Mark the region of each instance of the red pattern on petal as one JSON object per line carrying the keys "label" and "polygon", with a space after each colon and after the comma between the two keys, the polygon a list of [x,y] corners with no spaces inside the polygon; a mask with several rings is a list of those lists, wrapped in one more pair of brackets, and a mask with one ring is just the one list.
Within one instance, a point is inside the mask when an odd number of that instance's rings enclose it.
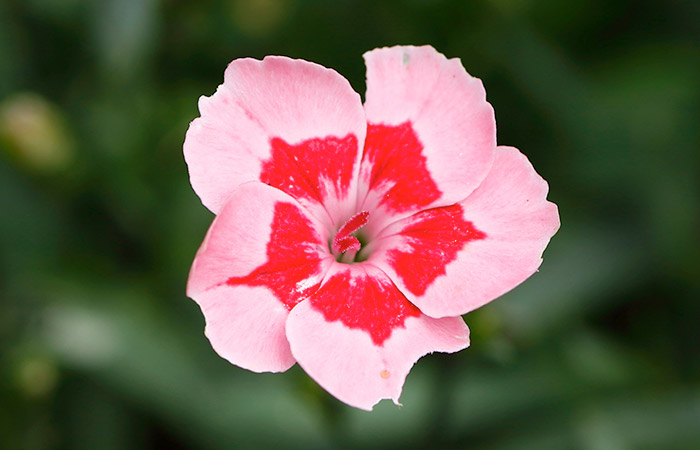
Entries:
{"label": "red pattern on petal", "polygon": [[429,173],[423,153],[423,146],[409,121],[397,126],[370,124],[368,126],[362,164],[371,164],[369,188],[386,191],[380,203],[397,212],[402,212],[427,206],[439,198],[442,194]]}
{"label": "red pattern on petal", "polygon": [[358,142],[356,136],[350,134],[343,138],[331,137],[309,139],[293,146],[279,138],[271,138],[271,157],[263,163],[260,176],[261,181],[277,188],[298,199],[305,198],[322,204],[324,200],[330,193],[325,191],[328,185],[336,187],[334,195],[338,198],[343,198],[347,195],[353,173],[353,168],[358,149]]}
{"label": "red pattern on petal", "polygon": [[420,315],[420,311],[411,303],[406,298],[385,275],[352,274],[350,270],[345,270],[330,277],[323,285],[309,300],[313,308],[321,312],[327,321],[340,321],[346,326],[352,329],[360,329],[368,333],[375,344],[381,346],[391,335],[393,329],[404,326],[404,322],[407,317]]}
{"label": "red pattern on petal", "polygon": [[[471,222],[464,220],[462,207],[458,203],[450,206],[431,209],[420,212],[411,217],[409,225],[403,228],[398,234],[404,237],[405,245],[398,249],[393,249],[388,251],[389,262],[410,292],[416,295],[423,295],[432,282],[438,277],[446,274],[446,266],[457,258],[457,254],[468,242],[486,238],[486,234],[475,227]],[[405,246],[410,247],[407,251]]]}
{"label": "red pattern on petal", "polygon": [[229,278],[225,283],[233,286],[242,284],[252,286],[264,286],[270,289],[281,302],[290,310],[298,303],[313,293],[318,287],[320,282],[304,283],[321,272],[321,260],[318,250],[321,241],[309,219],[304,216],[297,206],[288,203],[276,202],[271,229],[271,236],[267,248],[268,261],[254,270],[247,276]]}

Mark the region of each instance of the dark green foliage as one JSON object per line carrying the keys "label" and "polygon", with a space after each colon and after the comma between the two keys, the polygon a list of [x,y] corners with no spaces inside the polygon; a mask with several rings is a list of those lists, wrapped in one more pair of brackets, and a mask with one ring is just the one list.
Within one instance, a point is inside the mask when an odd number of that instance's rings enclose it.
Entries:
{"label": "dark green foliage", "polygon": [[[514,449],[700,449],[700,9],[696,1],[461,1],[239,0],[201,2],[141,0],[5,0],[0,7],[0,447],[10,449],[361,448]],[[460,57],[468,71],[483,80],[497,115],[500,143],[519,147],[550,184],[550,199],[560,206],[562,228],[549,245],[540,272],[508,295],[465,317],[472,330],[472,348],[456,355],[432,355],[421,360],[408,377],[400,409],[384,401],[371,414],[352,409],[331,398],[296,367],[286,374],[251,374],[217,358],[202,332],[203,320],[196,304],[184,296],[189,265],[212,217],[191,190],[181,150],[188,122],[197,116],[197,97],[214,92],[229,61],[241,56],[288,55],[321,63],[344,74],[359,92],[364,92],[363,51],[396,43],[431,44],[449,57]]]}

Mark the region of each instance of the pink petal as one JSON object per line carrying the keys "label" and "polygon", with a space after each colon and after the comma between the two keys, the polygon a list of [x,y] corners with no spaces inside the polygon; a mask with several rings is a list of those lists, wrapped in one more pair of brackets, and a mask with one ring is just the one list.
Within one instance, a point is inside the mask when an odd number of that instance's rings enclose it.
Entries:
{"label": "pink petal", "polygon": [[383,398],[389,398],[398,403],[404,381],[413,364],[422,356],[435,351],[454,352],[467,347],[469,332],[461,317],[436,319],[425,316],[406,300],[385,274],[370,265],[349,265],[335,264],[320,290],[307,301],[300,303],[291,311],[287,324],[287,334],[293,354],[304,370],[331,394],[352,406],[369,410]]}
{"label": "pink petal", "polygon": [[[491,166],[496,145],[494,112],[485,99],[485,92],[480,81],[467,73],[458,59],[447,59],[430,46],[419,47],[396,47],[373,50],[364,55],[367,66],[367,89],[365,109],[369,126],[362,169],[359,201],[362,202],[366,189],[372,189],[361,208],[371,210],[380,204],[391,213],[415,212],[426,207],[448,205],[463,199],[481,183]],[[391,199],[384,198],[388,189]]]}
{"label": "pink petal", "polygon": [[238,366],[254,372],[284,372],[296,363],[291,353],[285,333],[285,325],[289,312],[275,297],[270,291],[257,287],[223,285],[195,295],[187,294],[198,302],[206,319],[205,333],[215,351],[223,358]]}
{"label": "pink petal", "polygon": [[243,185],[233,193],[212,224],[194,261],[188,282],[188,295],[200,305],[207,322],[206,333],[214,349],[223,357],[235,364],[253,371],[284,371],[294,363],[284,331],[289,310],[317,289],[332,259],[327,249],[327,237],[321,226],[291,197],[272,187],[255,182]]}
{"label": "pink petal", "polygon": [[402,222],[399,234],[403,245],[387,250],[387,257],[405,287],[414,295],[423,295],[432,282],[438,277],[446,274],[445,267],[457,259],[458,252],[462,250],[468,242],[487,238],[486,234],[481,231],[463,217],[464,211],[460,204],[455,204],[449,206],[430,209],[415,214]]}
{"label": "pink petal", "polygon": [[548,188],[546,183],[534,170],[525,156],[516,149],[508,147],[498,147],[494,164],[485,180],[467,199],[453,206],[420,213],[396,223],[384,230],[375,251],[368,261],[376,265],[389,274],[402,292],[428,316],[441,317],[463,314],[479,307],[512,289],[533,274],[541,263],[541,256],[546,246],[559,227],[559,218],[556,205],[546,200]]}
{"label": "pink petal", "polygon": [[207,207],[217,214],[228,197],[241,183],[254,180],[261,181],[281,189],[306,204],[312,204],[319,211],[323,212],[322,202],[331,214],[348,215],[355,202],[355,175],[358,169],[359,149],[364,143],[366,121],[359,97],[344,78],[334,71],[309,62],[270,55],[261,61],[248,58],[234,60],[226,69],[224,82],[212,97],[201,97],[199,105],[201,116],[192,122],[186,136],[184,151],[193,187]]}

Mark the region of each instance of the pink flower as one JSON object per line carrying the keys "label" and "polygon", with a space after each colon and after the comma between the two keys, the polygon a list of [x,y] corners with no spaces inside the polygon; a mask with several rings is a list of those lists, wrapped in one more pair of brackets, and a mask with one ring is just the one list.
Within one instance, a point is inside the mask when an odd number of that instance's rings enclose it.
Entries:
{"label": "pink flower", "polygon": [[547,185],[517,148],[497,147],[494,114],[479,80],[468,75],[458,59],[447,59],[429,46],[381,48],[364,54],[368,69],[365,106],[346,80],[334,71],[309,62],[276,56],[234,60],[225,71],[224,82],[213,96],[199,99],[200,117],[191,122],[183,148],[193,187],[215,218],[194,261],[188,283],[188,295],[199,304],[206,319],[206,334],[216,352],[232,363],[255,372],[281,372],[297,363],[328,392],[352,406],[368,409],[385,397],[398,401],[406,375],[419,357],[431,352],[455,352],[469,346],[469,331],[461,316],[514,288],[537,270],[546,244],[559,227],[557,207],[546,200]]}

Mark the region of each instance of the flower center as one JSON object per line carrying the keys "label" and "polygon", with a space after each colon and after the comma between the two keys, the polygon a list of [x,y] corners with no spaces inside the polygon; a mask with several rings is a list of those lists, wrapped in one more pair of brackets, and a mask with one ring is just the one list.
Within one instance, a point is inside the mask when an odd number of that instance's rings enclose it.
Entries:
{"label": "flower center", "polygon": [[331,250],[337,261],[345,263],[357,262],[358,253],[365,243],[363,237],[357,233],[360,228],[367,224],[369,213],[368,211],[362,211],[351,217],[337,232],[334,237],[330,246]]}

